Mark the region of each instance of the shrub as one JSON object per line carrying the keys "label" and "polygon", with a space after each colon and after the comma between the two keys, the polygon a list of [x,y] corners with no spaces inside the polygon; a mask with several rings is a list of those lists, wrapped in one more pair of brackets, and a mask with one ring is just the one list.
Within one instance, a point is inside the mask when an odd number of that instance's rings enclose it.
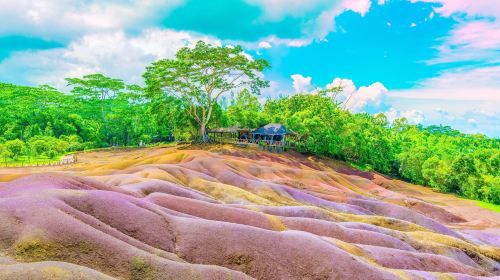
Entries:
{"label": "shrub", "polygon": [[11,157],[16,158],[22,154],[25,150],[25,146],[26,148],[24,141],[23,141],[19,139],[14,139],[16,140],[12,140],[5,142],[5,145],[7,149],[11,154]]}
{"label": "shrub", "polygon": [[30,141],[30,144],[29,144],[32,150],[35,154],[36,155],[41,155],[46,153],[50,148],[49,143],[46,142],[46,141],[39,139],[38,140],[32,141]]}

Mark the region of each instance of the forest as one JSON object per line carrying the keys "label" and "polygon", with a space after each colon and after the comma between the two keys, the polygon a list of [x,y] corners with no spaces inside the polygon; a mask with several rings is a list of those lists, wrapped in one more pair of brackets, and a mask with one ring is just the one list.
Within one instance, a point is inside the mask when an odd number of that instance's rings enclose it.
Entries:
{"label": "forest", "polygon": [[46,85],[34,87],[0,83],[0,164],[41,159],[55,159],[66,153],[104,147],[149,145],[170,140],[206,141],[206,128],[235,126],[255,128],[271,122],[281,123],[298,134],[295,149],[300,152],[342,160],[364,170],[372,170],[468,198],[500,205],[500,139],[490,138],[480,134],[464,134],[447,126],[423,126],[410,124],[403,118],[390,122],[384,114],[371,115],[366,113],[352,114],[326,92],[295,94],[263,101],[258,98],[259,90],[269,85],[259,74],[269,67],[268,62],[260,59],[252,60],[243,55],[240,47],[229,48],[212,46],[199,41],[195,48],[182,48],[174,58],[156,61],[146,68],[144,75],[144,85],[130,85],[121,80],[97,73],[80,77],[66,77],[67,88],[62,91]]}

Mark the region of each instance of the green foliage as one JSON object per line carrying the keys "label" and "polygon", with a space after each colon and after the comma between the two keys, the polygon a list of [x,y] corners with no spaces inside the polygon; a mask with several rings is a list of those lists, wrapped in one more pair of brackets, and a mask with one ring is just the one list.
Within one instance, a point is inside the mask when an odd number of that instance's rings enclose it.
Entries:
{"label": "green foliage", "polygon": [[398,130],[399,140],[395,143],[400,146],[401,152],[397,154],[399,166],[399,175],[415,183],[427,185],[441,191],[455,193],[465,197],[493,203],[500,204],[500,141],[496,139],[490,139],[480,135],[466,135],[447,127],[440,127],[434,126],[426,128],[421,128],[414,126],[405,125],[402,130]]}
{"label": "green foliage", "polygon": [[394,152],[390,140],[391,134],[389,130],[379,123],[386,123],[380,116],[376,118],[366,114],[353,115],[339,108],[337,104],[333,103],[330,98],[319,95],[300,95],[269,101],[265,104],[264,113],[274,122],[284,123],[289,128],[300,135],[297,145],[299,150],[319,155],[325,155],[359,164],[368,165],[382,172],[391,173],[394,158]]}
{"label": "green foliage", "polygon": [[5,144],[0,144],[0,157],[3,158],[11,158],[13,155],[12,154],[7,148]]}
{"label": "green foliage", "polygon": [[139,257],[134,257],[131,263],[130,272],[130,279],[135,280],[141,280],[156,279],[156,274],[154,270],[143,258]]}
{"label": "green foliage", "polygon": [[269,63],[262,59],[251,60],[245,56],[241,47],[223,47],[213,46],[199,40],[194,48],[183,47],[176,54],[175,59],[162,59],[147,67],[144,77],[147,87],[147,95],[152,99],[165,99],[166,95],[174,96],[183,101],[185,110],[193,119],[200,129],[201,136],[204,142],[208,140],[206,134],[206,127],[211,120],[214,108],[222,95],[235,90],[247,89],[254,94],[259,94],[260,89],[268,86],[268,82],[261,79],[258,74],[269,67]]}
{"label": "green foliage", "polygon": [[227,125],[236,126],[243,128],[255,128],[263,125],[267,122],[264,115],[261,112],[261,106],[256,96],[251,94],[248,90],[244,89],[238,94],[226,111]]}
{"label": "green foliage", "polygon": [[73,87],[72,94],[79,99],[87,101],[93,106],[88,106],[94,113],[96,108],[100,108],[102,120],[105,120],[110,104],[109,100],[114,98],[125,88],[125,84],[120,80],[107,77],[101,74],[92,74],[83,76],[83,78],[66,78],[68,85]]}
{"label": "green foliage", "polygon": [[264,107],[265,119],[282,123],[300,135],[297,144],[298,150],[318,155],[323,155],[348,161],[354,165],[372,169],[383,173],[401,177],[415,183],[430,186],[440,191],[455,193],[465,197],[500,204],[500,152],[498,139],[490,139],[480,135],[465,135],[449,127],[435,126],[425,128],[408,124],[405,119],[399,119],[390,124],[384,115],[371,116],[367,114],[352,114],[339,108],[337,104],[322,95],[301,94],[279,99],[269,100]]}
{"label": "green foliage", "polygon": [[6,141],[4,145],[11,157],[16,158],[22,154],[26,147],[25,148],[25,144],[22,140],[18,139],[16,139],[14,140]]}
{"label": "green foliage", "polygon": [[15,255],[16,259],[24,261],[43,261],[57,256],[58,251],[64,250],[64,247],[54,242],[46,240],[35,238],[23,240],[17,243],[15,247]]}
{"label": "green foliage", "polygon": [[478,202],[478,205],[484,208],[492,210],[496,212],[499,212],[500,214],[500,206],[498,203],[497,205],[485,202]]}
{"label": "green foliage", "polygon": [[72,88],[72,95],[67,95],[47,86],[37,87],[26,87],[0,83],[0,158],[3,163],[21,162],[34,163],[48,159],[54,159],[65,153],[85,149],[115,145],[132,145],[137,144],[145,137],[150,138],[162,132],[157,123],[145,117],[150,107],[143,97],[142,88],[132,85],[125,85],[119,80],[106,77],[100,74],[86,76],[82,79],[72,78],[68,79]]}
{"label": "green foliage", "polygon": [[250,60],[245,56],[241,47],[220,47],[198,42],[194,48],[181,48],[174,59],[158,60],[147,68],[144,76],[146,88],[126,84],[121,80],[98,74],[66,79],[72,94],[65,94],[47,86],[27,87],[0,83],[0,159],[2,163],[47,160],[54,160],[67,152],[118,145],[127,146],[153,143],[174,135],[177,140],[189,141],[197,138],[200,133],[206,139],[206,128],[234,126],[254,128],[270,122],[281,123],[297,133],[297,137],[288,137],[289,142],[299,151],[321,156],[327,156],[349,162],[353,165],[395,176],[445,192],[455,193],[465,197],[500,205],[500,140],[488,138],[483,135],[466,135],[447,126],[433,126],[425,127],[410,125],[404,117],[390,123],[385,115],[353,114],[343,109],[337,97],[342,88],[334,88],[313,94],[301,94],[269,100],[262,105],[256,96],[261,88],[268,86],[268,82],[261,79],[260,73],[270,66],[268,62],[260,59]]}

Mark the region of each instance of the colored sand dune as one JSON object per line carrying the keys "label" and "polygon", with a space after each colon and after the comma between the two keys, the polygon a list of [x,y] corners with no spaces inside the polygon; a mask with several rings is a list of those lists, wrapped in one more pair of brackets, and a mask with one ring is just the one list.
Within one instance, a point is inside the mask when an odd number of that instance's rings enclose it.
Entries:
{"label": "colored sand dune", "polygon": [[500,279],[500,213],[477,207],[476,203],[371,173],[358,171],[331,160],[321,160],[291,153],[277,154],[225,146],[206,147],[180,146],[174,147],[80,154],[79,163],[72,166],[0,170],[0,279]]}

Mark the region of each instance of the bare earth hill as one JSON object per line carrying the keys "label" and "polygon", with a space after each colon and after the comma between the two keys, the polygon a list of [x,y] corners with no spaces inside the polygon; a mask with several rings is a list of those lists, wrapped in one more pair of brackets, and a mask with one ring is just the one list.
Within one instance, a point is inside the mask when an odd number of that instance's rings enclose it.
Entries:
{"label": "bare earth hill", "polygon": [[332,160],[321,160],[292,153],[277,154],[225,146],[178,146],[124,151],[109,151],[79,154],[79,164],[59,167],[0,169],[0,279],[319,279],[500,279],[500,215],[477,206],[472,202],[372,173],[358,171]]}

